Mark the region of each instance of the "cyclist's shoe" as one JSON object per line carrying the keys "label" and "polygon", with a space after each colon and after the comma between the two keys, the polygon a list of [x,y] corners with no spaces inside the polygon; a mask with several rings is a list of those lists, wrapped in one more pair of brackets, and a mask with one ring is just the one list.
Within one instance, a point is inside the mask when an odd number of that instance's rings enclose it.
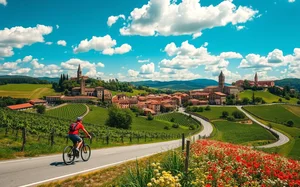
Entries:
{"label": "cyclist's shoe", "polygon": [[79,151],[76,147],[75,154],[75,155],[78,159],[79,157]]}

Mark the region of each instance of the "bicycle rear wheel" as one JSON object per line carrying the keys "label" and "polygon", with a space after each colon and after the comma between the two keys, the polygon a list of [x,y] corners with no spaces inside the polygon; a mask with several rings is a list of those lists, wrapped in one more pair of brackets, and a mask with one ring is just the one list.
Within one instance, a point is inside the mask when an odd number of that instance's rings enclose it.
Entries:
{"label": "bicycle rear wheel", "polygon": [[75,154],[73,148],[73,146],[69,146],[65,147],[65,148],[63,152],[63,160],[66,165],[72,164],[74,162],[75,158]]}
{"label": "bicycle rear wheel", "polygon": [[91,150],[89,145],[83,145],[83,147],[81,149],[81,157],[83,161],[88,161],[91,155]]}

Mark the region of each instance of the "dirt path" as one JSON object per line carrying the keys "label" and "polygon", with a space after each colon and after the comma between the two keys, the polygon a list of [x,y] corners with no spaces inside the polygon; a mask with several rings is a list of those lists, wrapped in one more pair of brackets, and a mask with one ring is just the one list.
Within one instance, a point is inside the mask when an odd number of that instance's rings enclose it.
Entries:
{"label": "dirt path", "polygon": [[87,109],[86,113],[81,116],[84,117],[88,114],[90,110],[88,106],[85,104],[83,105],[85,105]]}

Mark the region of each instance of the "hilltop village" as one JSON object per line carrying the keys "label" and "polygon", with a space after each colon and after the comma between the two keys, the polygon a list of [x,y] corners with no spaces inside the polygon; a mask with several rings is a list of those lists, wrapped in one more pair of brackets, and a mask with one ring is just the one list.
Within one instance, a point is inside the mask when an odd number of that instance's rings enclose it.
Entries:
{"label": "hilltop village", "polygon": [[[60,102],[60,103],[69,102],[92,102],[96,103],[100,101],[116,105],[117,106],[122,109],[136,107],[144,112],[145,116],[150,113],[153,115],[157,114],[161,112],[166,112],[175,110],[180,106],[185,105],[183,106],[191,105],[195,106],[200,105],[225,105],[227,96],[231,96],[237,99],[239,98],[239,93],[243,91],[243,87],[245,80],[239,80],[233,85],[226,85],[225,80],[225,76],[221,70],[221,72],[218,78],[218,86],[208,86],[203,89],[192,90],[184,93],[178,92],[171,94],[163,94],[137,95],[129,97],[124,94],[118,94],[113,96],[110,90],[108,90],[101,86],[93,87],[87,87],[86,81],[89,77],[82,75],[81,65],[78,65],[77,76],[69,79],[79,82],[81,87],[73,87],[69,95],[50,96],[46,96],[45,100],[32,100],[28,103],[14,106],[9,106],[10,109],[19,110],[30,108],[36,105],[48,103],[50,104]],[[254,81],[246,80],[248,83],[250,87],[255,87],[263,89],[275,86],[274,81],[259,81],[256,73],[254,79]]]}

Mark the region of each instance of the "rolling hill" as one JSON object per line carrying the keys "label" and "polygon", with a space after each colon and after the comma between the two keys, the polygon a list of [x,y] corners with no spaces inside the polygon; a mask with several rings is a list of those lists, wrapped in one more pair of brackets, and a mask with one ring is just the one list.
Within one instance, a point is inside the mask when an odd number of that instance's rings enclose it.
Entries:
{"label": "rolling hill", "polygon": [[201,89],[206,87],[207,86],[214,86],[218,85],[218,82],[214,80],[208,79],[194,79],[196,80],[178,81],[147,81],[131,82],[133,85],[138,86],[147,86],[153,88],[163,89],[182,90],[186,90]]}
{"label": "rolling hill", "polygon": [[300,90],[300,79],[294,78],[286,78],[288,79],[276,80],[275,83],[277,86],[285,87],[283,86],[288,86],[292,88],[297,89],[299,92]]}

